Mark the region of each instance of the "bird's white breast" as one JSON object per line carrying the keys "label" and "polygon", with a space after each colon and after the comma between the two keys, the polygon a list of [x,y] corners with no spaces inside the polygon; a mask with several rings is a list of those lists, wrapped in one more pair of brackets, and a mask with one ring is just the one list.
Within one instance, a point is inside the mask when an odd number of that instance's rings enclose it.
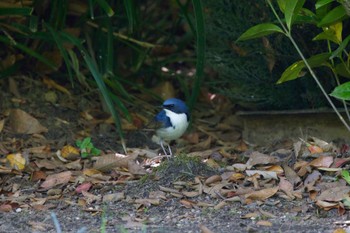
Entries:
{"label": "bird's white breast", "polygon": [[189,124],[187,119],[187,115],[184,113],[175,113],[167,109],[164,109],[166,113],[166,115],[170,118],[171,124],[174,126],[165,128],[161,128],[156,131],[157,136],[165,140],[174,140],[182,136],[183,134],[186,130]]}

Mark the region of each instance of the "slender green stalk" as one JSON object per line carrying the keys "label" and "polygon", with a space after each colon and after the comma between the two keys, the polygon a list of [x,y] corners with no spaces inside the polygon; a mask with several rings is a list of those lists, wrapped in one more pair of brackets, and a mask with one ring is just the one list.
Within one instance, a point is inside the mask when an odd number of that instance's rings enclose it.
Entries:
{"label": "slender green stalk", "polygon": [[327,100],[338,117],[350,133],[350,128],[349,124],[345,121],[343,117],[340,113],[327,93],[320,82],[309,64],[301,51],[299,47],[293,38],[291,34],[291,31],[286,28],[281,19],[278,15],[273,6],[270,0],[267,0],[267,1],[275,16],[279,22],[286,35],[292,43],[301,58],[304,62],[314,80]]}
{"label": "slender green stalk", "polygon": [[205,30],[204,19],[202,5],[201,0],[194,0],[192,1],[195,14],[196,22],[196,46],[197,44],[196,53],[197,58],[196,69],[196,78],[193,86],[193,90],[189,105],[190,109],[193,109],[193,107],[198,97],[200,91],[200,87],[203,81],[204,77],[204,73],[205,53],[205,42],[206,44]]}

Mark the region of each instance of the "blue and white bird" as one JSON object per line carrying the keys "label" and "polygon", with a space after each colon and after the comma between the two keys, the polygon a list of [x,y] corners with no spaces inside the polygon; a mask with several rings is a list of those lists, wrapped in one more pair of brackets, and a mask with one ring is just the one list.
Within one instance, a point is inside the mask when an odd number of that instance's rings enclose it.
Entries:
{"label": "blue and white bird", "polygon": [[164,147],[164,142],[174,140],[180,138],[184,133],[188,127],[190,118],[188,107],[186,105],[182,100],[175,98],[171,98],[164,101],[162,111],[155,116],[155,120],[158,126],[156,130],[156,135],[159,139],[159,143],[161,146],[165,155],[168,156],[172,156],[172,152],[169,143],[168,146],[169,155]]}

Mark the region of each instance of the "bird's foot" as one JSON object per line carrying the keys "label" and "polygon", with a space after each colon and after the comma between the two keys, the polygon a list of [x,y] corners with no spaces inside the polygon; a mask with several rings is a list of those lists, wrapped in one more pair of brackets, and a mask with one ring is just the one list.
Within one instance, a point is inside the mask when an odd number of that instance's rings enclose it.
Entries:
{"label": "bird's foot", "polygon": [[172,152],[171,148],[169,144],[167,144],[168,148],[168,152],[164,147],[163,142],[162,140],[160,144],[163,150],[164,154],[164,156],[168,158],[168,160],[171,156],[172,158]]}

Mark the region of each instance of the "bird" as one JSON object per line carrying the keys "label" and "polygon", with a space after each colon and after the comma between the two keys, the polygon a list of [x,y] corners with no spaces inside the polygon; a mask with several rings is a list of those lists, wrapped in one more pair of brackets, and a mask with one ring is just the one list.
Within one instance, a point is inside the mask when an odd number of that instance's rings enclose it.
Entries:
{"label": "bird", "polygon": [[172,156],[172,152],[169,143],[167,143],[168,147],[169,155],[164,147],[164,142],[174,140],[180,138],[185,132],[188,127],[190,119],[189,109],[186,104],[182,100],[175,98],[169,98],[163,102],[162,109],[154,118],[157,125],[156,135],[160,141],[158,141],[162,148],[165,156],[170,157]]}

